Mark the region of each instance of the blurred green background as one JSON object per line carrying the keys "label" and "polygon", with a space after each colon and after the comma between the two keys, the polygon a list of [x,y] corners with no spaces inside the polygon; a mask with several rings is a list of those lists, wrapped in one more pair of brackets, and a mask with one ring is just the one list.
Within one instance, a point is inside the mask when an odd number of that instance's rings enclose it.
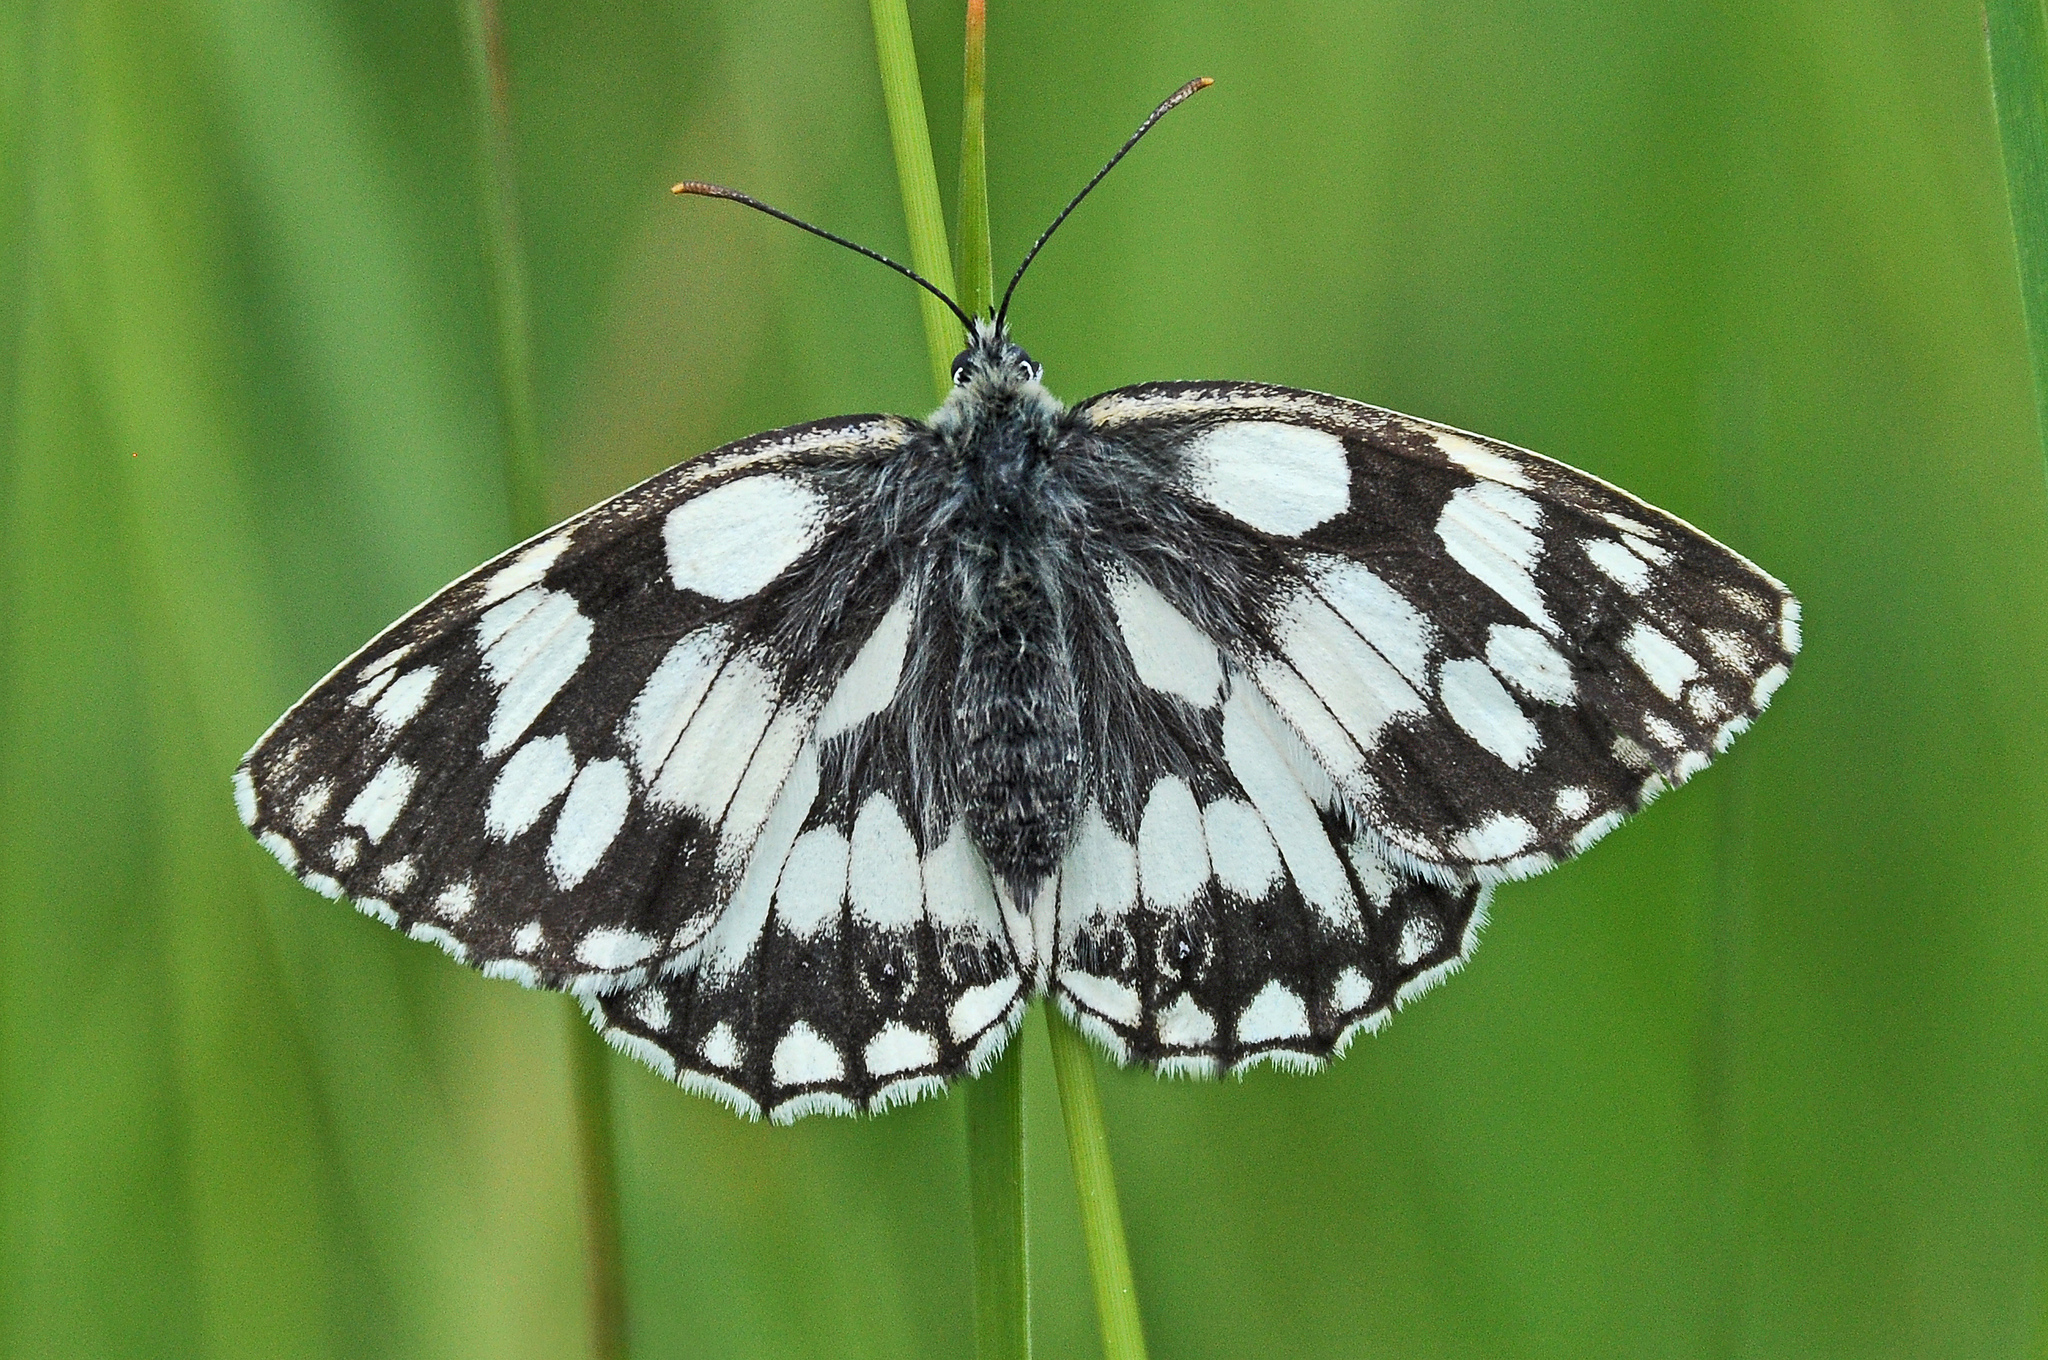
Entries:
{"label": "blurred green background", "polygon": [[[1324,1075],[1194,1085],[1108,1072],[1104,1097],[1155,1356],[2020,1356],[2042,1344],[2043,1032],[2048,1016],[2048,521],[1976,7],[1966,3],[1457,0],[1137,0],[1112,6],[993,0],[989,112],[996,258],[1008,262],[1158,98],[1195,73],[1219,84],[1167,123],[1062,233],[1018,295],[1017,330],[1067,398],[1146,378],[1254,377],[1348,394],[1536,447],[1628,486],[1753,556],[1806,599],[1808,651],[1774,709],[1727,759],[1574,866],[1503,891],[1473,966]],[[236,825],[227,773],[272,717],[379,626],[509,540],[469,78],[456,6],[352,0],[21,0],[0,14],[0,1351],[10,1356],[574,1356],[585,1342],[561,999],[488,981],[294,884]],[[884,270],[730,206],[668,198],[682,176],[730,182],[896,254],[905,239],[865,4],[508,1],[505,17],[543,433],[563,514],[721,441],[795,420],[933,404],[913,290]],[[971,1274],[959,1095],[871,1120],[752,1126],[615,1060],[632,1330],[640,1356],[955,1356],[971,1347]],[[1042,1030],[1026,1030],[1039,1353],[1089,1356],[1098,1343]],[[927,95],[948,201],[956,162],[961,4],[915,0]]]}

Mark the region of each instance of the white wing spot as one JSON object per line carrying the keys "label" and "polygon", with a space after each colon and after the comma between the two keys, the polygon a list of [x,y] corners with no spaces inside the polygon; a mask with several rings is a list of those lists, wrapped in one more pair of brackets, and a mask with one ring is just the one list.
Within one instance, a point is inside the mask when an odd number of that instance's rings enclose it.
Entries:
{"label": "white wing spot", "polygon": [[437,914],[451,920],[460,920],[468,915],[476,906],[476,895],[473,883],[469,879],[446,887],[435,899],[433,907]]}
{"label": "white wing spot", "polygon": [[1188,785],[1176,776],[1165,776],[1154,784],[1141,817],[1138,836],[1139,875],[1146,903],[1156,910],[1186,910],[1211,875],[1201,812]]}
{"label": "white wing spot", "polygon": [[778,712],[763,735],[719,825],[719,867],[733,870],[744,863],[798,758],[812,724],[812,708],[799,702],[787,704]]}
{"label": "white wing spot", "polygon": [[1586,815],[1592,808],[1592,796],[1587,789],[1576,787],[1567,787],[1558,791],[1554,800],[1554,807],[1560,817],[1570,820],[1575,820]]}
{"label": "white wing spot", "polygon": [[1630,594],[1639,594],[1649,585],[1651,573],[1647,564],[1620,542],[1602,538],[1586,540],[1582,545],[1584,551],[1595,567]]}
{"label": "white wing spot", "polygon": [[644,781],[651,780],[660,769],[714,681],[731,641],[724,627],[715,626],[690,634],[675,643],[643,686],[622,725],[622,736]]}
{"label": "white wing spot", "polygon": [[407,643],[393,649],[361,669],[356,676],[359,681],[371,680],[389,670],[413,650],[413,644]]}
{"label": "white wing spot", "polygon": [[565,736],[556,735],[527,741],[504,765],[492,787],[485,811],[485,830],[497,840],[508,841],[532,827],[554,800],[568,788],[576,773],[576,764]]}
{"label": "white wing spot", "polygon": [[511,942],[514,951],[521,954],[529,954],[539,949],[544,939],[543,927],[537,919],[523,925],[513,934]]}
{"label": "white wing spot", "polygon": [[477,624],[484,668],[499,692],[482,750],[487,757],[501,754],[519,739],[581,667],[588,655],[593,626],[570,595],[533,586],[487,611]]}
{"label": "white wing spot", "polygon": [[1484,482],[1455,491],[1439,518],[1436,533],[1451,557],[1466,571],[1545,632],[1554,634],[1558,631],[1531,576],[1542,554],[1542,541],[1535,530],[1541,522],[1541,509],[1533,500],[1501,485]]}
{"label": "white wing spot", "polygon": [[1655,761],[1644,747],[1625,735],[1617,735],[1611,744],[1610,749],[1616,760],[1624,766],[1639,773],[1655,769]]}
{"label": "white wing spot", "polygon": [[326,811],[334,791],[333,782],[323,779],[308,787],[295,802],[290,817],[291,824],[300,831],[308,831]]}
{"label": "white wing spot", "polygon": [[1771,616],[1767,603],[1757,595],[1738,586],[1729,585],[1721,587],[1721,594],[1724,600],[1740,612],[1760,621],[1766,620]]}
{"label": "white wing spot", "polygon": [[1507,858],[1526,848],[1536,837],[1535,828],[1525,819],[1517,815],[1495,812],[1453,837],[1451,843],[1453,850],[1462,857],[1477,862],[1491,862]]}
{"label": "white wing spot", "polygon": [[393,676],[389,671],[379,673],[366,681],[351,694],[349,702],[356,707],[367,707],[391,684]]}
{"label": "white wing spot", "polygon": [[570,533],[558,533],[526,549],[487,581],[479,601],[484,606],[509,597],[539,582],[567,548],[571,537]]}
{"label": "white wing spot", "polygon": [[1645,731],[1660,745],[1668,749],[1675,750],[1685,746],[1687,739],[1685,734],[1674,725],[1655,715],[1645,715],[1643,722]]}
{"label": "white wing spot", "polygon": [[1433,436],[1439,448],[1453,463],[1480,478],[1517,487],[1529,487],[1529,481],[1525,471],[1519,464],[1498,451],[1485,447],[1469,437],[1449,431],[1439,431]]}
{"label": "white wing spot", "polygon": [[412,766],[394,758],[388,761],[371,777],[343,814],[343,823],[360,827],[373,844],[381,842],[408,801],[417,781],[418,771]]}
{"label": "white wing spot", "polygon": [[1676,701],[1685,683],[1700,675],[1697,661],[1666,635],[1645,623],[1637,622],[1622,643],[1622,649],[1658,690],[1668,698]]}
{"label": "white wing spot", "polygon": [[362,848],[362,839],[352,834],[345,834],[335,839],[329,850],[329,859],[336,868],[343,871],[351,869],[359,860]]}
{"label": "white wing spot", "polygon": [[796,1021],[777,1044],[772,1056],[771,1067],[773,1079],[780,1086],[799,1086],[840,1080],[844,1075],[843,1061],[837,1049],[805,1021]]}
{"label": "white wing spot", "polygon": [[853,916],[879,929],[901,929],[914,925],[924,910],[920,859],[913,837],[890,797],[878,791],[868,798],[857,815],[850,840],[848,871],[848,893]]}
{"label": "white wing spot", "polygon": [[635,997],[632,1008],[632,1016],[645,1028],[659,1032],[667,1030],[672,1022],[672,1017],[664,995],[654,987],[642,989]]}
{"label": "white wing spot", "polygon": [[575,957],[581,962],[595,969],[614,971],[633,967],[647,959],[659,947],[656,939],[635,931],[613,927],[598,927],[585,934],[575,948]]}
{"label": "white wing spot", "polygon": [[828,825],[803,833],[795,842],[784,865],[774,901],[776,917],[789,932],[800,940],[808,940],[836,924],[846,894],[849,847],[846,837]]}
{"label": "white wing spot", "polygon": [[1393,869],[1380,854],[1364,837],[1360,837],[1347,846],[1347,855],[1366,897],[1378,912],[1390,905],[1396,885]]}
{"label": "white wing spot", "polygon": [[1340,972],[1333,985],[1331,999],[1332,1008],[1341,1013],[1353,1012],[1365,1007],[1371,999],[1373,988],[1371,980],[1357,968],[1351,967]]}
{"label": "white wing spot", "polygon": [[578,885],[601,859],[625,823],[631,802],[631,781],[623,761],[608,759],[588,763],[575,779],[560,810],[545,859],[557,885],[566,890]]}
{"label": "white wing spot", "polygon": [[[730,974],[737,971],[764,934],[776,886],[803,824],[818,796],[820,773],[816,744],[806,742],[765,824],[739,881],[723,909],[712,916],[710,937],[705,939],[701,965],[715,973]],[[698,928],[688,920],[677,930],[678,948],[689,947],[681,942]]]}
{"label": "white wing spot", "polygon": [[1063,944],[1069,943],[1088,922],[1115,923],[1125,917],[1136,903],[1138,871],[1137,852],[1109,826],[1098,805],[1092,801],[1084,812],[1061,866],[1058,892]]}
{"label": "white wing spot", "polygon": [[1746,670],[1756,664],[1756,655],[1749,641],[1738,634],[1720,630],[1704,630],[1701,635],[1708,648],[1719,661],[1733,669]]}
{"label": "white wing spot", "polygon": [[778,697],[774,681],[760,660],[744,651],[730,658],[670,753],[652,787],[650,797],[661,807],[687,809],[714,825],[721,821],[755,751],[776,710]]}
{"label": "white wing spot", "polygon": [[1311,589],[1296,590],[1275,630],[1280,647],[1293,668],[1349,734],[1361,752],[1372,749],[1381,728],[1399,714],[1427,711],[1425,702],[1394,667]]}
{"label": "white wing spot", "polygon": [[1191,994],[1183,992],[1159,1014],[1157,1021],[1158,1037],[1163,1044],[1184,1048],[1200,1048],[1209,1045],[1215,1038],[1217,1028],[1214,1018],[1196,1003]]}
{"label": "white wing spot", "polygon": [[376,701],[371,710],[373,718],[387,733],[399,731],[423,709],[440,672],[438,667],[429,665],[420,667],[397,677]]}
{"label": "white wing spot", "polygon": [[1005,1013],[1020,987],[1020,980],[1013,976],[990,983],[969,988],[962,992],[952,1005],[948,1019],[949,1029],[955,1042],[964,1043],[994,1023]]}
{"label": "white wing spot", "polygon": [[1635,519],[1615,512],[1601,512],[1601,518],[1613,527],[1629,534],[1649,539],[1656,537],[1658,530]]}
{"label": "white wing spot", "polygon": [[1489,668],[1477,660],[1463,659],[1444,663],[1440,672],[1440,696],[1449,715],[1474,741],[1513,768],[1524,768],[1542,743],[1535,726]]}
{"label": "white wing spot", "polygon": [[1075,970],[1064,970],[1060,975],[1060,984],[1072,998],[1088,1009],[1126,1027],[1135,1026],[1141,1017],[1142,1010],[1139,996],[1132,988],[1118,981]]}
{"label": "white wing spot", "polygon": [[1442,938],[1439,924],[1432,918],[1417,915],[1404,922],[1398,946],[1399,963],[1405,967],[1412,966],[1438,948]]}
{"label": "white wing spot", "polygon": [[1625,533],[1622,540],[1629,550],[1647,561],[1659,566],[1669,565],[1673,555],[1667,550],[1637,535]]}
{"label": "white wing spot", "polygon": [[928,1034],[893,1021],[883,1027],[867,1045],[864,1052],[864,1063],[869,1073],[876,1077],[884,1077],[911,1070],[933,1066],[940,1060],[937,1042]]}
{"label": "white wing spot", "polygon": [[1249,803],[1227,797],[1210,804],[1204,812],[1204,831],[1216,877],[1223,888],[1248,901],[1259,901],[1279,882],[1283,871],[1279,853],[1263,820]]}
{"label": "white wing spot", "polygon": [[1129,654],[1140,680],[1156,691],[1176,695],[1199,707],[1214,707],[1221,693],[1223,677],[1217,645],[1183,616],[1156,589],[1130,572],[1117,572],[1109,582],[1111,603]]}
{"label": "white wing spot", "polygon": [[1427,685],[1428,664],[1435,642],[1435,631],[1423,614],[1408,599],[1360,563],[1324,555],[1312,560],[1313,581],[1326,603],[1415,687]]}
{"label": "white wing spot", "polygon": [[720,484],[678,505],[667,517],[663,532],[671,576],[675,586],[725,602],[752,596],[779,576],[822,538],[825,503],[820,495],[794,478],[772,474],[741,478]]}
{"label": "white wing spot", "polygon": [[719,1068],[730,1069],[738,1067],[742,1060],[742,1048],[729,1024],[721,1020],[712,1028],[700,1045],[700,1052],[706,1061]]}
{"label": "white wing spot", "polygon": [[380,870],[377,881],[378,891],[394,896],[402,894],[410,887],[417,875],[417,862],[414,856],[405,856],[387,864]]}
{"label": "white wing spot", "polygon": [[1726,712],[1726,706],[1720,694],[1710,686],[1696,684],[1691,686],[1686,695],[1687,706],[1696,718],[1703,722],[1714,722]]}
{"label": "white wing spot", "polygon": [[1570,662],[1540,633],[1531,629],[1496,623],[1489,628],[1486,656],[1487,663],[1500,677],[1531,698],[1554,704],[1565,704],[1574,701],[1576,690]]}
{"label": "white wing spot", "polygon": [[1268,982],[1239,1015],[1236,1028],[1238,1040],[1242,1045],[1309,1037],[1310,1029],[1305,1003],[1301,997],[1276,979]]}
{"label": "white wing spot", "polygon": [[821,743],[884,711],[895,697],[907,651],[913,617],[907,589],[896,598],[843,675],[817,719],[816,737]]}
{"label": "white wing spot", "polygon": [[989,872],[966,829],[964,819],[956,820],[946,839],[925,857],[922,870],[926,911],[932,924],[944,930],[965,931],[1000,938],[1002,924]]}
{"label": "white wing spot", "polygon": [[1186,450],[1188,487],[1195,495],[1257,530],[1284,537],[1296,537],[1348,510],[1350,502],[1350,473],[1341,439],[1315,428],[1276,422],[1247,421],[1218,425],[1190,442]]}

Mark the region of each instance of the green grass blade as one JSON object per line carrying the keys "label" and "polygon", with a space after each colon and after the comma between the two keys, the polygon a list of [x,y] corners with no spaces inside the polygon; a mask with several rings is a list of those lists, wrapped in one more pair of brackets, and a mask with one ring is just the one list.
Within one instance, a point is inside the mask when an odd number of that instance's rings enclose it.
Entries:
{"label": "green grass blade", "polygon": [[[967,1089],[968,1164],[974,1235],[976,1351],[980,1360],[1027,1360],[1031,1353],[1028,1203],[1024,1155],[1023,1044],[1013,1041],[994,1067]],[[968,0],[963,87],[960,229],[962,307],[972,315],[986,314],[992,304],[993,288],[988,210],[985,126],[986,0]]]}
{"label": "green grass blade", "polygon": [[[535,411],[529,294],[519,231],[507,68],[496,0],[470,0],[463,6],[465,42],[476,108],[483,231],[491,288],[499,392],[503,424],[503,465],[514,536],[521,539],[543,531],[552,521]],[[623,1360],[629,1352],[608,1049],[594,1029],[565,1000],[582,1222],[591,1354],[595,1360]]]}
{"label": "green grass blade", "polygon": [[1044,1007],[1077,1190],[1105,1360],[1144,1360],[1147,1352],[1094,1069],[1094,1055],[1081,1035],[1050,1004]]}
{"label": "green grass blade", "polygon": [[975,1309],[976,1353],[980,1360],[1027,1360],[1031,1353],[1028,1228],[1024,1156],[1023,1043],[1014,1038],[996,1065],[966,1088],[968,1164],[975,1250]]}
{"label": "green grass blade", "polygon": [[1994,101],[2016,249],[2039,432],[2048,447],[2048,29],[2040,0],[1986,0],[1985,19]]}
{"label": "green grass blade", "polygon": [[[951,296],[956,290],[906,0],[871,0],[876,47],[892,141],[910,237],[912,266],[937,288]],[[961,345],[958,319],[936,298],[919,289],[919,296],[932,363],[935,390],[941,399],[950,388],[950,361]]]}
{"label": "green grass blade", "polygon": [[970,0],[967,7],[960,177],[960,304],[972,316],[982,316],[991,310],[994,294],[989,215],[985,125],[986,0]]}

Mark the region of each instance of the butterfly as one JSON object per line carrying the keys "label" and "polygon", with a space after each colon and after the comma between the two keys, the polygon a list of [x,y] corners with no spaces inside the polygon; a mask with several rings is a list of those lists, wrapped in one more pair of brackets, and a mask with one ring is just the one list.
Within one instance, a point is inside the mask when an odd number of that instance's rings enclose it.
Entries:
{"label": "butterfly", "polygon": [[[506,552],[441,591],[341,664],[262,737],[233,777],[240,818],[300,880],[499,978],[575,993],[605,1038],[673,1080],[752,1116],[883,1110],[989,1065],[1042,994],[1117,1058],[1172,1075],[1318,1066],[1461,963],[1473,947],[1493,886],[1567,860],[1724,749],[1768,703],[1800,647],[1799,604],[1779,581],[1692,527],[1595,477],[1492,439],[1334,396],[1253,382],[1149,382],[1063,406],[1007,329],[1009,294],[1047,236],[1161,115],[1206,82],[1192,82],[1156,111],[1032,247],[993,317],[968,317],[951,393],[929,419],[853,415],[757,434],[676,466]],[[728,189],[683,187],[738,201],[841,240]]]}

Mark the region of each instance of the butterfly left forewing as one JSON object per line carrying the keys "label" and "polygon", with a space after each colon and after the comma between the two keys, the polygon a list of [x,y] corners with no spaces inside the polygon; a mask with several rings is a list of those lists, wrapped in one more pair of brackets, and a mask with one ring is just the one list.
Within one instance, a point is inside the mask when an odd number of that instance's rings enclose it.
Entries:
{"label": "butterfly left forewing", "polygon": [[[1156,384],[1110,392],[1076,409],[1087,438],[1141,452],[1180,495],[1187,522],[1175,551],[1192,569],[1154,572],[1179,606],[1206,622],[1340,787],[1387,859],[1416,869],[1469,870],[1488,880],[1534,871],[1582,849],[1661,788],[1694,774],[1765,706],[1798,649],[1797,603],[1777,581],[1689,526],[1588,475],[1520,449],[1340,398],[1256,384]],[[1231,577],[1257,563],[1250,586]]]}
{"label": "butterfly left forewing", "polygon": [[305,881],[497,975],[594,994],[633,984],[697,943],[738,888],[832,684],[888,603],[861,593],[863,540],[846,531],[863,475],[905,443],[910,426],[891,417],[860,417],[770,432],[671,470],[502,555],[429,600],[324,679],[255,746],[235,776],[239,811],[264,844]]}

